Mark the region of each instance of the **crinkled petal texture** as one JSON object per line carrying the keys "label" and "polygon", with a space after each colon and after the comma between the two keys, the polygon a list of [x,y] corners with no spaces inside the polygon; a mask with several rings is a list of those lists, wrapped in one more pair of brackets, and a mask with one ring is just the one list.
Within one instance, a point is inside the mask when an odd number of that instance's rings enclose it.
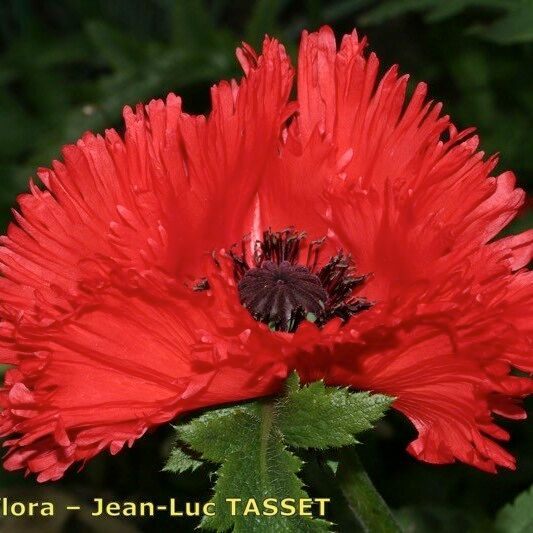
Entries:
{"label": "crinkled petal texture", "polygon": [[[520,399],[533,391],[529,375],[533,370],[533,276],[526,268],[533,254],[533,231],[499,240],[493,239],[514,216],[524,200],[510,172],[491,178],[496,158],[484,158],[471,131],[458,132],[438,106],[426,101],[426,87],[421,83],[406,102],[406,79],[393,67],[378,81],[378,60],[355,34],[345,36],[338,50],[331,29],[303,36],[298,62],[297,103],[290,100],[294,71],[281,44],[266,38],[261,56],[245,45],[237,54],[246,75],[240,82],[223,82],[212,89],[212,109],[208,117],[185,114],[176,95],[125,111],[126,131],[123,138],[111,129],[102,137],[89,134],[63,150],[63,162],[38,172],[42,187],[31,184],[0,247],[0,345],[1,361],[10,365],[1,394],[0,428],[8,450],[5,467],[36,473],[40,481],[58,479],[73,462],[84,462],[106,448],[115,453],[153,427],[188,411],[277,393],[290,370],[296,368],[303,377],[396,396],[395,407],[411,419],[419,435],[407,449],[418,458],[435,463],[462,461],[492,472],[499,465],[514,468],[514,459],[493,440],[509,438],[493,421],[493,414],[523,419]],[[252,242],[264,229],[281,230],[290,225],[314,238],[327,237],[320,260],[341,247],[352,255],[360,272],[372,274],[359,292],[375,303],[371,309],[352,317],[346,325],[335,319],[320,329],[307,321],[294,333],[272,332],[242,308],[231,267],[223,252],[249,234]],[[209,290],[193,290],[199,279],[208,278]]]}

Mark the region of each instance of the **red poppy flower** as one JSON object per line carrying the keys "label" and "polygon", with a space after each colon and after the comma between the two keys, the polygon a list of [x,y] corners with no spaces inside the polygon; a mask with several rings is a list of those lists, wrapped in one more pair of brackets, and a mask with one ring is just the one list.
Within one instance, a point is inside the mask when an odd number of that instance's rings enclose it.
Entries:
{"label": "red poppy flower", "polygon": [[126,130],[123,139],[112,129],[103,136],[88,134],[63,150],[63,161],[38,172],[42,185],[19,197],[20,209],[1,246],[1,359],[10,365],[1,394],[1,429],[9,449],[4,467],[37,473],[39,481],[58,479],[73,462],[84,462],[106,448],[114,454],[156,425],[169,421],[182,412],[277,393],[293,367],[305,381],[317,380],[395,395],[394,407],[409,417],[419,434],[408,450],[422,460],[440,464],[459,460],[493,472],[498,465],[514,468],[514,458],[492,440],[509,438],[493,421],[493,413],[515,419],[526,417],[519,400],[533,391],[528,373],[533,371],[532,273],[525,268],[533,252],[533,231],[492,241],[520,208],[524,195],[509,172],[490,178],[497,158],[485,158],[471,129],[459,132],[436,104],[426,101],[426,86],[420,83],[406,103],[406,79],[393,67],[379,80],[377,59],[354,33],[343,38],[339,51],[329,27],[314,34],[304,33],[298,59],[297,102],[289,101],[294,72],[281,44],[266,38],[260,57],[247,45],[236,52],[246,75],[240,83],[224,81],[212,88],[212,109],[208,117],[185,114],[175,95],[124,111]]}

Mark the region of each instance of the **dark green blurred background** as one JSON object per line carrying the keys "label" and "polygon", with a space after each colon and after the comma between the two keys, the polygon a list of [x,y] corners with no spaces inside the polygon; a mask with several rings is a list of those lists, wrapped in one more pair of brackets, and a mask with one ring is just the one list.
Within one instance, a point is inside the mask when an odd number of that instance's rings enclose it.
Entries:
{"label": "dark green blurred background", "polygon": [[[17,193],[24,190],[37,165],[48,165],[63,144],[76,140],[84,130],[102,131],[109,126],[121,127],[121,107],[174,91],[184,97],[186,111],[203,112],[208,108],[209,85],[220,79],[239,75],[233,52],[242,39],[259,46],[265,32],[281,38],[294,58],[301,29],[315,29],[328,22],[339,35],[356,27],[370,38],[370,47],[381,57],[383,69],[396,62],[415,79],[429,82],[432,97],[443,101],[458,127],[477,126],[485,152],[501,152],[500,170],[514,169],[522,186],[530,191],[533,184],[533,160],[530,156],[533,121],[533,2],[529,0],[408,0],[400,1],[338,0],[331,1],[159,0],[3,0],[0,4],[0,224],[4,230]],[[513,433],[510,449],[518,456],[518,471],[491,476],[462,465],[440,467],[425,465],[410,458],[403,450],[413,435],[413,429],[397,415],[390,415],[374,434],[366,436],[361,453],[379,489],[410,531],[490,531],[495,511],[533,483],[533,425],[529,423],[504,423]],[[209,474],[205,469],[181,478],[160,471],[171,443],[169,428],[162,428],[113,459],[104,455],[89,463],[81,475],[71,471],[61,482],[37,486],[33,480],[23,480],[22,474],[0,471],[0,496],[82,503],[98,496],[124,500],[166,500],[171,496],[201,501],[209,497]],[[101,521],[73,513],[49,521],[0,518],[0,531],[142,531],[191,530],[197,521],[186,522],[164,517]],[[532,227],[531,211],[526,209],[511,231]]]}

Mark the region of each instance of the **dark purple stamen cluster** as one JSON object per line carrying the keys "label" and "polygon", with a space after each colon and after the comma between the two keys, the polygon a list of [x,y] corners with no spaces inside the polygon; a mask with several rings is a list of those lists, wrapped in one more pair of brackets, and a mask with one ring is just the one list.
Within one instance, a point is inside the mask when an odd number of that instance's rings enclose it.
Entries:
{"label": "dark purple stamen cluster", "polygon": [[248,269],[238,284],[238,288],[241,302],[251,313],[256,319],[269,324],[274,328],[288,331],[297,319],[304,318],[308,313],[317,316],[323,311],[328,295],[317,276],[311,272],[304,266],[292,264],[286,260],[279,263],[267,260],[263,262],[261,267]]}
{"label": "dark purple stamen cluster", "polygon": [[365,299],[352,296],[353,289],[365,282],[366,276],[355,276],[352,258],[340,252],[329,260],[323,267],[317,268],[320,249],[325,239],[313,241],[309,245],[305,264],[299,264],[300,253],[305,234],[290,229],[279,232],[265,231],[262,240],[256,242],[251,264],[248,263],[245,242],[239,254],[233,249],[229,253],[234,265],[234,273],[238,286],[240,301],[250,312],[255,319],[265,323],[275,330],[294,332],[302,321],[306,319],[312,321],[320,327],[336,316],[345,322],[355,314],[371,307],[371,303]]}

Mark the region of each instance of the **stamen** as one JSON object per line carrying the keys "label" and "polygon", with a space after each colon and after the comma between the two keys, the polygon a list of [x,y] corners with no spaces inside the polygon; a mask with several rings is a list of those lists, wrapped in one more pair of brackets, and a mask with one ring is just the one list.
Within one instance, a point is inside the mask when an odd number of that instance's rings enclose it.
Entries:
{"label": "stamen", "polygon": [[206,277],[202,277],[204,278],[201,278],[195,282],[192,288],[193,291],[198,292],[209,290],[210,286],[208,279]]}
{"label": "stamen", "polygon": [[306,233],[289,228],[279,232],[265,231],[262,240],[255,243],[250,265],[248,262],[244,240],[239,255],[233,247],[228,254],[232,260],[241,303],[247,308],[255,319],[265,323],[275,330],[294,332],[302,321],[306,319],[314,322],[318,327],[322,327],[330,320],[336,317],[345,322],[352,316],[371,307],[372,303],[364,298],[352,296],[353,290],[365,282],[368,276],[356,276],[352,257],[339,252],[320,268],[317,268],[320,254],[325,238],[312,241],[308,246],[305,264],[299,264],[300,253]]}

